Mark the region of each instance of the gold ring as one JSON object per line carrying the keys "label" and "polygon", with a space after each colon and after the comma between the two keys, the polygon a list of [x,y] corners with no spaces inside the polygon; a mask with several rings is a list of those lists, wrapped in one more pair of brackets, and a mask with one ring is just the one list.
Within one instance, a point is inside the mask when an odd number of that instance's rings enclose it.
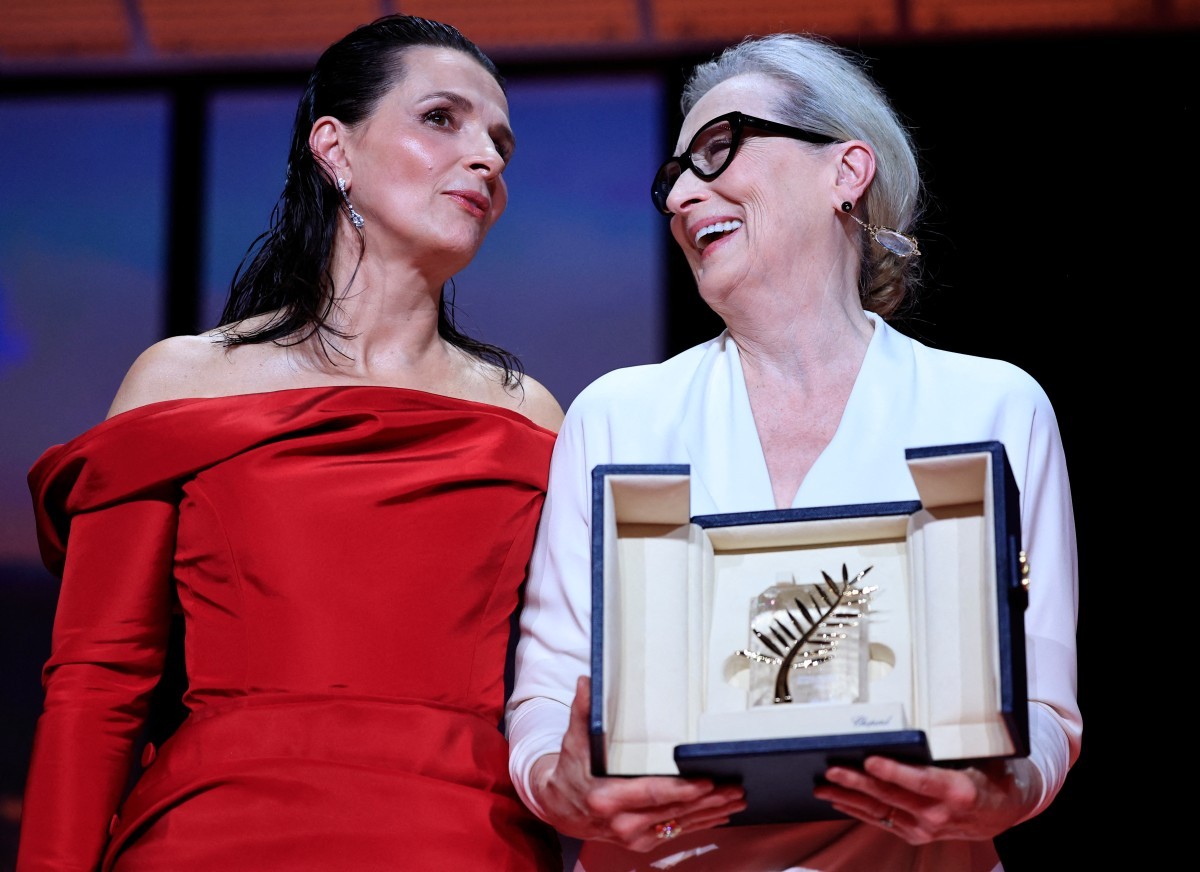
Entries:
{"label": "gold ring", "polygon": [[658,839],[664,840],[673,838],[681,832],[682,828],[674,818],[673,819],[660,823],[655,826],[655,833]]}

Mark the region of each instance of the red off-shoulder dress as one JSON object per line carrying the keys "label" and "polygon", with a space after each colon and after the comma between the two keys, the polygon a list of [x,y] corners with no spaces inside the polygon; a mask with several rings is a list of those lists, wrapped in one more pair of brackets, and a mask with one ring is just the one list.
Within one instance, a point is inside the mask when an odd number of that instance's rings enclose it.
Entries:
{"label": "red off-shoulder dress", "polygon": [[[509,630],[543,501],[554,434],[503,408],[404,389],[342,386],[155,403],[116,416],[41,456],[29,474],[44,562],[63,578],[22,816],[18,869],[202,872],[341,870],[548,870],[562,868],[555,836],[523,808],[507,775],[507,746],[500,729]],[[182,612],[189,715],[169,739],[135,759],[150,697],[162,670],[173,613]],[[127,792],[130,771],[145,770]]]}

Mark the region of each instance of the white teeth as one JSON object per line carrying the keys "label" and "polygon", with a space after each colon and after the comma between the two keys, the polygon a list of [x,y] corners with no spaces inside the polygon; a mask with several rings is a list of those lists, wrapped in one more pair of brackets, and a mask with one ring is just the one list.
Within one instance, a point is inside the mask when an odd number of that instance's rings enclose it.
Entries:
{"label": "white teeth", "polygon": [[723,234],[736,230],[742,226],[743,222],[739,220],[733,220],[729,221],[715,223],[701,228],[696,234],[694,240],[697,247],[703,248],[706,243],[702,243],[703,239],[714,234]]}

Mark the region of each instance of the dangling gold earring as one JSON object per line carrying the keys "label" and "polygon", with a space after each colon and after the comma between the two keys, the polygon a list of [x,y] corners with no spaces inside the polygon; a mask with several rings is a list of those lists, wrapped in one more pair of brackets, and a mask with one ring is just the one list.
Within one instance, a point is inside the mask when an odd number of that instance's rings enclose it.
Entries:
{"label": "dangling gold earring", "polygon": [[843,201],[840,208],[866,230],[871,239],[892,253],[902,258],[919,255],[920,252],[916,238],[893,229],[865,222],[852,214],[853,204],[848,201]]}

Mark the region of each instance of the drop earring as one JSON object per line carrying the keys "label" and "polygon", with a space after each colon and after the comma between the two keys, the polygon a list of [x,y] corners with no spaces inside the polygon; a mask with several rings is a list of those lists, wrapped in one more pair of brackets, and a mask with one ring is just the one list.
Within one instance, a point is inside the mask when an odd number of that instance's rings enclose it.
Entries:
{"label": "drop earring", "polygon": [[357,228],[361,229],[365,223],[364,219],[354,208],[350,201],[347,191],[347,185],[344,179],[339,177],[337,181],[338,188],[349,212],[351,222]]}
{"label": "drop earring", "polygon": [[920,254],[917,239],[894,229],[865,222],[852,214],[853,204],[848,201],[843,201],[840,208],[868,232],[871,239],[890,252],[901,258],[905,258]]}

